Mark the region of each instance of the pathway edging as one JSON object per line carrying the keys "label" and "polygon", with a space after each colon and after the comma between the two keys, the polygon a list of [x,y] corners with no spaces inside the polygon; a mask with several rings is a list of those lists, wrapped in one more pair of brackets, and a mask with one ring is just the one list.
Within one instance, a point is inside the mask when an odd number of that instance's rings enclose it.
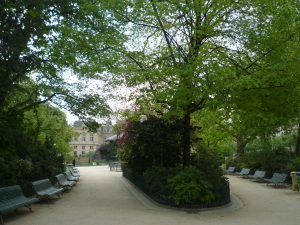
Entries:
{"label": "pathway edging", "polygon": [[230,194],[231,199],[230,203],[226,204],[222,206],[207,208],[201,208],[197,209],[197,208],[193,209],[187,208],[178,208],[166,205],[161,204],[157,202],[150,198],[150,197],[140,190],[131,182],[127,179],[123,177],[121,179],[123,183],[130,192],[146,207],[152,210],[156,210],[167,209],[180,211],[193,212],[193,213],[209,211],[218,211],[222,210],[231,211],[237,210],[243,207],[244,205],[242,201],[239,197],[232,193]]}

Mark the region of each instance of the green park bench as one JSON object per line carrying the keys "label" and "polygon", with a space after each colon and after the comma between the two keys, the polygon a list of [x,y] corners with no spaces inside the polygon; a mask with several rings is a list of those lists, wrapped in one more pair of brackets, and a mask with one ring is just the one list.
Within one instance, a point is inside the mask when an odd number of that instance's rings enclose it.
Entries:
{"label": "green park bench", "polygon": [[275,187],[287,186],[287,183],[286,185],[285,181],[287,177],[287,174],[283,173],[274,173],[272,177],[269,179],[264,179],[264,180],[267,184],[268,185],[273,185]]}
{"label": "green park bench", "polygon": [[67,166],[67,170],[68,170],[75,174],[80,175],[79,170],[74,166],[72,165],[74,164],[68,164]]}
{"label": "green park bench", "polygon": [[235,170],[235,167],[228,167],[228,170],[227,168],[226,172],[228,175],[234,174]]}
{"label": "green park bench", "polygon": [[67,180],[71,181],[75,181],[75,182],[79,181],[79,176],[73,176],[70,171],[67,170],[64,174],[66,175],[67,179]]}
{"label": "green park bench", "polygon": [[72,167],[67,167],[67,171],[74,177],[78,177],[79,179],[80,175],[78,169],[77,171]]}
{"label": "green park bench", "polygon": [[44,180],[40,180],[33,182],[32,183],[33,187],[36,193],[38,198],[43,199],[41,198],[46,198],[47,200],[51,197],[55,195],[58,195],[56,196],[60,197],[60,194],[65,190],[62,188],[57,188],[53,186],[49,179],[42,179]]}
{"label": "green park bench", "polygon": [[65,190],[70,189],[75,185],[76,185],[76,181],[68,181],[65,175],[61,173],[61,174],[56,175],[55,177],[57,181],[60,186],[61,187],[65,189]]}
{"label": "green park bench", "polygon": [[29,198],[25,197],[20,186],[19,185],[16,185],[12,186],[4,187],[0,188],[0,216],[1,224],[3,224],[3,220],[2,216],[3,214],[8,212],[13,211],[23,206],[29,208],[30,212],[32,210],[31,208],[31,204],[32,204],[39,201],[39,199],[37,198]]}
{"label": "green park bench", "polygon": [[266,173],[266,171],[258,170],[257,169],[253,175],[244,175],[243,178],[250,179],[255,179],[253,180],[258,179],[263,179],[265,177]]}
{"label": "green park bench", "polygon": [[241,168],[243,169],[239,172],[236,172],[235,175],[241,176],[248,175],[250,173],[250,169],[248,168]]}

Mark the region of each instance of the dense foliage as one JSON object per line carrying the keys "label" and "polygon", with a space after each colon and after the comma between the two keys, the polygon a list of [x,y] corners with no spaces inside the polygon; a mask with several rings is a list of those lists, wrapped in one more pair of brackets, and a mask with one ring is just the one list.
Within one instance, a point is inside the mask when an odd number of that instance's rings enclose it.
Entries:
{"label": "dense foliage", "polygon": [[[290,168],[298,168],[300,152],[299,92],[300,86],[300,41],[300,4],[294,0],[271,1],[267,0],[234,1],[228,0],[124,0],[120,1],[102,0],[39,0],[13,0],[0,2],[0,160],[2,183],[9,183],[53,173],[56,169],[60,169],[62,157],[68,154],[67,141],[70,135],[61,113],[49,106],[39,106],[49,101],[69,110],[87,121],[95,130],[96,124],[88,117],[105,116],[110,112],[105,95],[116,87],[125,86],[131,90],[128,100],[134,104],[135,110],[149,118],[143,122],[131,121],[126,127],[120,143],[120,157],[137,180],[140,175],[148,191],[178,204],[187,204],[197,200],[204,203],[221,198],[222,189],[226,183],[219,168],[221,163],[220,156],[235,160],[236,165],[265,169],[270,172]],[[266,145],[264,140],[271,140],[290,132],[295,138]],[[101,94],[94,91],[98,86],[89,88],[90,81],[102,85]],[[50,162],[45,168],[45,159]],[[163,175],[159,177],[159,170]]]}
{"label": "dense foliage", "polygon": [[[102,50],[112,43],[123,40],[106,14],[108,5],[106,1],[56,0],[51,1],[45,0],[38,1],[30,0],[11,1],[1,1],[0,6],[0,111],[1,119],[4,113],[19,113],[36,105],[51,101],[71,111],[75,114],[84,118],[91,116],[107,115],[109,109],[103,95],[90,92],[87,83],[87,78],[97,78],[104,69],[114,65],[116,60],[110,52]],[[68,73],[71,68],[73,73]]]}
{"label": "dense foliage", "polygon": [[124,176],[131,180],[146,192],[154,199],[165,204],[175,205],[181,207],[204,207],[228,203],[229,199],[229,193],[228,184],[223,175],[222,169],[220,168],[221,162],[215,152],[205,148],[199,143],[194,144],[195,151],[193,151],[193,156],[191,162],[192,166],[183,168],[182,152],[180,149],[180,137],[182,126],[179,121],[171,123],[170,120],[166,121],[157,117],[152,117],[143,122],[135,121],[129,122],[119,143],[119,155],[123,165]]}
{"label": "dense foliage", "polygon": [[[126,4],[120,4],[115,10],[121,25],[126,29],[129,38],[124,56],[120,61],[121,69],[116,74],[115,79],[125,81],[125,85],[133,90],[129,98],[134,101],[141,113],[148,115],[161,115],[167,118],[176,118],[182,120],[183,127],[181,135],[182,139],[183,162],[187,167],[190,163],[193,129],[195,124],[203,128],[201,136],[209,146],[225,139],[235,142],[235,151],[239,157],[244,154],[246,146],[258,136],[263,134],[268,135],[276,133],[281,128],[288,124],[293,127],[299,124],[299,57],[297,57],[300,47],[298,38],[300,29],[299,16],[299,4],[295,0],[272,1],[264,1],[194,0],[190,1],[178,0],[161,1],[155,0],[145,1],[125,0]],[[300,154],[300,138],[295,151]]]}
{"label": "dense foliage", "polygon": [[15,120],[12,126],[5,129],[1,128],[0,137],[0,186],[16,184],[24,184],[25,182],[52,176],[64,170],[64,166],[63,163],[71,158],[68,142],[71,138],[72,132],[66,121],[65,115],[60,110],[48,105],[44,105],[37,108],[33,111],[27,111],[24,116],[24,120]]}
{"label": "dense foliage", "polygon": [[228,161],[228,165],[238,167],[236,168],[241,168],[245,167],[249,168],[267,171],[270,175],[275,172],[283,172],[287,173],[291,171],[297,170],[300,168],[299,159],[296,155],[293,148],[295,147],[295,136],[290,134],[280,134],[282,135],[271,136],[267,136],[255,139],[250,143],[246,146],[246,150],[244,154],[240,157],[232,158]]}
{"label": "dense foliage", "polygon": [[126,128],[123,136],[119,143],[122,147],[122,149],[119,153],[122,161],[126,162],[126,166],[131,169],[132,169],[140,174],[142,174],[148,169],[154,166],[174,167],[181,162],[180,138],[180,132],[181,126],[176,122],[165,121],[162,119],[152,117],[143,122],[135,121],[129,122]]}
{"label": "dense foliage", "polygon": [[214,198],[213,194],[210,190],[212,187],[207,181],[203,179],[198,170],[192,167],[187,167],[182,171],[178,174],[169,180],[170,186],[172,190],[171,198],[175,201],[176,204],[188,203],[197,201],[205,203],[213,200]]}
{"label": "dense foliage", "polygon": [[45,177],[62,170],[62,162],[67,158],[70,151],[68,144],[71,134],[63,113],[49,105],[55,105],[68,110],[93,125],[91,117],[108,115],[110,111],[105,96],[90,90],[88,79],[95,79],[101,77],[100,73],[115,65],[119,55],[112,55],[110,45],[124,42],[122,34],[116,30],[117,26],[108,10],[111,1],[77,0],[42,0],[38,1],[30,0],[12,0],[10,1],[0,1],[0,162],[1,172],[0,186],[21,182],[24,180]]}

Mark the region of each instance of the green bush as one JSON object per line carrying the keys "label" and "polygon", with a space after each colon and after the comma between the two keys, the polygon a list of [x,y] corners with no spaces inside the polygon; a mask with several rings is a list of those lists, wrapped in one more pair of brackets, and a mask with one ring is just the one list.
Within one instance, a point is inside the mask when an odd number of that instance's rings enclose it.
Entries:
{"label": "green bush", "polygon": [[194,147],[194,152],[192,156],[192,159],[191,164],[197,168],[198,170],[202,172],[202,174],[205,178],[207,180],[214,185],[214,186],[219,184],[222,179],[223,175],[223,170],[221,166],[222,164],[222,157],[215,151],[211,149],[209,149],[205,146],[200,143],[198,143],[192,147]]}
{"label": "green bush", "polygon": [[215,199],[215,197],[212,190],[212,186],[209,181],[206,180],[203,175],[196,167],[191,166],[184,169],[179,173],[173,177],[169,179],[168,183],[171,189],[171,193],[170,198],[178,205],[202,204],[206,204],[210,202]]}
{"label": "green bush", "polygon": [[161,165],[168,168],[176,167],[181,162],[180,135],[179,137],[180,124],[176,121],[169,122],[159,118],[151,117],[144,122],[134,121],[128,122],[127,126],[124,131],[122,138],[118,141],[119,147],[118,155],[122,162],[126,163],[127,167],[142,175],[147,170],[154,166]]}
{"label": "green bush", "polygon": [[12,132],[7,135],[11,135],[10,142],[4,143],[6,144],[0,142],[0,146],[2,151],[0,151],[0,186],[7,186],[17,184],[22,184],[27,181],[29,182],[35,180],[53,176],[65,170],[63,164],[64,160],[63,156],[59,156],[57,151],[55,147],[47,142],[43,144],[38,142],[34,142],[26,133],[18,132]]}
{"label": "green bush", "polygon": [[295,158],[291,160],[291,161],[288,165],[288,169],[291,171],[300,171],[300,157],[295,157]]}
{"label": "green bush", "polygon": [[255,151],[249,152],[243,155],[241,159],[240,159],[242,163],[246,166],[250,168],[257,169],[262,169],[267,171],[271,173],[277,171],[288,170],[288,165],[292,160],[294,156],[294,154],[288,150],[282,147],[278,147],[278,148],[271,150],[266,149]]}
{"label": "green bush", "polygon": [[214,151],[207,148],[199,142],[193,144],[193,153],[191,159],[191,166],[182,169],[182,139],[180,131],[181,127],[179,121],[167,122],[162,119],[153,117],[143,122],[133,121],[129,122],[124,130],[124,134],[118,142],[119,149],[118,155],[122,162],[123,176],[131,181],[145,192],[152,198],[160,203],[180,207],[209,207],[223,205],[230,202],[229,184],[223,176],[223,172],[221,168],[222,158]]}
{"label": "green bush", "polygon": [[145,190],[150,193],[154,195],[164,199],[168,199],[170,194],[171,190],[168,184],[168,180],[177,174],[179,170],[179,168],[167,168],[159,166],[154,166],[146,171],[143,176],[144,177],[145,185]]}

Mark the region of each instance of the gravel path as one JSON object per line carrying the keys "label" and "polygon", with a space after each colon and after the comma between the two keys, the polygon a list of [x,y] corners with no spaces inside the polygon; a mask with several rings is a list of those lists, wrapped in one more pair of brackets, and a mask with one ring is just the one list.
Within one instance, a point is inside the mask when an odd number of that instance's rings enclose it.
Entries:
{"label": "gravel path", "polygon": [[230,176],[231,190],[233,194],[231,204],[217,209],[204,211],[182,211],[161,207],[151,201],[147,198],[122,177],[120,172],[110,172],[108,167],[97,166],[97,167],[80,167],[81,179],[75,188],[69,192],[64,194],[60,199],[52,199],[48,205],[46,202],[33,205],[33,212],[29,212],[24,208],[19,209],[17,213],[14,212],[4,216],[5,224],[10,225],[195,225],[285,225],[298,225],[300,220],[300,194],[287,189],[277,189],[268,187],[264,184],[260,184],[239,178]]}

